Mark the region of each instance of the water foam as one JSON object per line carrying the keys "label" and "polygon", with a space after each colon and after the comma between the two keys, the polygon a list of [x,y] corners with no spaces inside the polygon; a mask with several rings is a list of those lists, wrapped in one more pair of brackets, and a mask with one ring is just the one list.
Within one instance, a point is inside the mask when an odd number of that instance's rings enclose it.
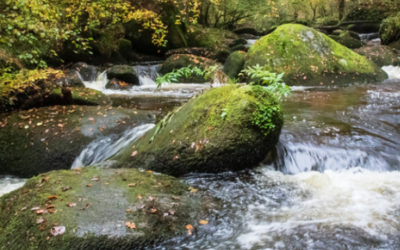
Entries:
{"label": "water foam", "polygon": [[359,168],[353,168],[336,172],[328,170],[323,173],[315,172],[300,173],[292,176],[285,175],[279,172],[264,170],[264,179],[273,179],[283,188],[293,186],[303,191],[303,195],[298,195],[298,190],[289,204],[275,209],[260,203],[249,205],[245,221],[249,230],[238,237],[238,241],[244,249],[249,249],[256,245],[274,246],[278,249],[283,249],[294,242],[286,242],[284,238],[289,238],[301,236],[309,238],[304,249],[312,249],[317,246],[318,240],[309,235],[315,229],[322,241],[326,240],[323,235],[326,228],[330,228],[330,235],[324,236],[338,241],[342,237],[340,228],[356,228],[358,233],[349,237],[356,242],[361,235],[365,234],[377,239],[385,240],[388,235],[396,235],[400,227],[398,214],[400,207],[398,201],[400,197],[400,172],[388,172],[382,173]]}
{"label": "water foam", "polygon": [[27,179],[13,178],[0,178],[0,197],[17,189],[21,187],[25,184],[26,180]]}
{"label": "water foam", "polygon": [[388,75],[390,80],[391,79],[400,79],[400,67],[398,66],[386,66],[382,67],[382,70],[386,72]]}

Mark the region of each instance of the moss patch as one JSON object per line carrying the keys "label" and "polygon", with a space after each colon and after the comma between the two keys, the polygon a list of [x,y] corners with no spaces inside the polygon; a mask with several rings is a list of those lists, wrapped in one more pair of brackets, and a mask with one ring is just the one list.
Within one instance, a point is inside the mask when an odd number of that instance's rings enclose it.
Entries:
{"label": "moss patch", "polygon": [[[117,166],[131,167],[148,169],[176,176],[192,172],[216,172],[240,170],[251,167],[260,162],[275,145],[278,141],[283,122],[282,112],[276,112],[272,118],[275,128],[265,135],[259,127],[253,125],[255,113],[260,105],[271,108],[279,107],[276,99],[267,92],[260,93],[258,88],[250,86],[229,85],[224,87],[213,89],[193,99],[164,118],[156,127],[151,130],[140,140],[130,145],[121,155],[114,157],[119,162]],[[137,152],[132,156],[133,152]]]}
{"label": "moss patch", "polygon": [[318,85],[323,84],[327,85],[354,82],[380,82],[388,77],[378,66],[368,60],[336,42],[325,35],[311,28],[295,24],[287,24],[279,27],[272,33],[262,38],[252,46],[250,48],[247,55],[245,67],[259,65],[266,65],[270,72],[285,73],[284,80],[288,85]]}
{"label": "moss patch", "polygon": [[239,73],[240,73],[244,66],[245,62],[245,57],[246,53],[242,51],[236,51],[229,56],[224,65],[224,69],[223,70],[229,77],[233,79],[237,78]]}
{"label": "moss patch", "polygon": [[[203,213],[212,201],[207,200],[208,205],[197,194],[189,192],[187,185],[172,177],[145,172],[133,169],[98,169],[89,167],[81,170],[55,171],[32,178],[26,183],[24,187],[0,198],[0,249],[141,249],[147,247],[158,241],[176,236],[187,235],[186,225],[191,224],[196,228]],[[51,235],[50,230],[55,226],[65,226],[65,234],[55,236]],[[35,207],[39,207],[48,213],[37,215],[35,211],[30,210]],[[125,226],[125,222],[135,223],[137,229],[131,229]],[[67,203],[74,203],[76,205],[68,208]],[[36,223],[39,218],[43,219],[43,223]],[[52,196],[58,196],[54,199],[48,199]]]}

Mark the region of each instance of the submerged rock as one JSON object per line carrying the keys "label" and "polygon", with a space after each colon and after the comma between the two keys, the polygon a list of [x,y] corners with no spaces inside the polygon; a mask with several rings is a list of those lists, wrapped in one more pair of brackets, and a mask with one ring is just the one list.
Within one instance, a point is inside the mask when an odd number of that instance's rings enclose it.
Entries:
{"label": "submerged rock", "polygon": [[252,46],[250,48],[246,58],[245,68],[259,64],[261,66],[265,65],[270,72],[285,73],[284,80],[288,85],[321,85],[340,84],[354,82],[379,82],[387,78],[387,74],[372,62],[336,42],[325,35],[311,28],[295,24],[287,24],[279,27],[272,33],[262,38]]}
{"label": "submerged rock", "polygon": [[394,53],[393,49],[387,46],[381,46],[365,46],[359,49],[355,50],[355,52],[366,57],[368,59],[372,61],[380,67],[392,65],[395,66],[400,66],[400,60],[397,55],[398,54]]}
{"label": "submerged rock", "polygon": [[107,75],[108,79],[112,79],[114,78],[127,83],[128,84],[136,85],[140,85],[138,77],[132,66],[126,65],[116,65],[118,66],[114,66],[107,70]]}
{"label": "submerged rock", "polygon": [[114,79],[109,80],[105,87],[106,89],[119,90],[123,90],[127,89],[131,87],[132,86],[122,81],[117,80],[119,79],[112,78]]}
{"label": "submerged rock", "polygon": [[238,75],[242,70],[244,66],[245,62],[245,57],[246,53],[242,51],[236,51],[229,56],[224,65],[224,69],[223,70],[230,78],[234,79],[238,77]]}
{"label": "submerged rock", "polygon": [[70,88],[72,96],[72,103],[66,101],[62,93],[62,87],[59,87],[52,90],[50,93],[34,96],[25,101],[25,103],[21,105],[21,109],[25,110],[35,108],[58,105],[72,105],[70,104],[79,105],[91,105],[95,106],[100,105],[107,105],[111,104],[110,98],[105,95],[101,92],[92,89],[77,87]]}
{"label": "submerged rock", "polygon": [[[235,171],[251,167],[261,162],[278,141],[283,122],[283,118],[279,105],[274,97],[259,86],[248,86],[231,85],[213,89],[191,100],[186,104],[168,115],[151,130],[140,140],[129,146],[122,154],[115,157],[118,162],[115,167],[127,167],[142,168],[173,175],[178,176],[192,172],[212,172]],[[270,116],[264,112],[270,112]]]}
{"label": "submerged rock", "polygon": [[[171,56],[163,63],[159,73],[166,74],[178,69],[189,66],[193,67],[197,67],[203,70],[211,66],[218,65],[216,61],[203,57],[196,56],[192,55],[182,54],[177,54]],[[183,76],[178,78],[178,83],[203,83],[211,80],[209,79],[205,79],[205,77],[200,75],[192,75],[187,77]]]}
{"label": "submerged rock", "polygon": [[205,212],[216,203],[210,198],[202,198],[197,194],[189,191],[189,186],[172,177],[133,169],[98,169],[89,167],[81,170],[55,171],[40,175],[29,180],[22,188],[2,197],[0,201],[0,245],[9,249],[123,249],[137,249],[150,248],[154,243],[180,236],[188,235],[187,224],[197,229],[200,220],[205,218]]}
{"label": "submerged rock", "polygon": [[136,114],[130,110],[120,109],[113,109],[109,107],[71,106],[57,106],[30,110],[1,115],[0,124],[0,175],[12,175],[20,177],[30,177],[34,175],[52,170],[71,168],[73,161],[88,144],[97,138],[111,134],[119,134],[136,124],[147,123],[154,123],[154,118],[148,116],[147,112],[135,111]]}

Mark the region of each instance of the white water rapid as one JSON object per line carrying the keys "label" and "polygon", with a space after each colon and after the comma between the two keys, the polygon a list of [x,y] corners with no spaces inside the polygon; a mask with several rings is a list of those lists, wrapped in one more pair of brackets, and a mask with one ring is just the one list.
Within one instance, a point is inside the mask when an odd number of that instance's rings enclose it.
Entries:
{"label": "white water rapid", "polygon": [[0,197],[21,187],[25,184],[26,180],[27,179],[25,179],[7,177],[5,178],[0,178]]}
{"label": "white water rapid", "polygon": [[138,139],[155,126],[154,124],[145,124],[128,130],[124,132],[121,136],[116,135],[112,135],[95,141],[89,144],[81,153],[75,160],[71,168],[74,169],[102,162],[115,155],[119,153],[123,149],[130,143]]}
{"label": "white water rapid", "polygon": [[386,66],[382,67],[382,69],[383,70],[388,74],[389,78],[389,79],[393,80],[394,79],[400,79],[400,67],[398,66]]}

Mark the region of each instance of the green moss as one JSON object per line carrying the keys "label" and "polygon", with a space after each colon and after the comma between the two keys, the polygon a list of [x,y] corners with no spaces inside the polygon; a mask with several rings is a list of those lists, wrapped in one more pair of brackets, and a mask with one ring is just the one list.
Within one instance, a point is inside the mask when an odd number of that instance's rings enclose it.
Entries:
{"label": "green moss", "polygon": [[350,49],[355,49],[359,48],[363,46],[363,44],[359,39],[355,39],[347,34],[348,33],[344,33],[348,35],[341,36],[329,35],[330,38],[334,40],[338,43]]}
{"label": "green moss", "polygon": [[[120,155],[114,158],[119,162],[116,166],[122,166],[149,169],[177,176],[192,172],[212,172],[233,171],[251,167],[260,162],[279,140],[279,136],[283,123],[282,112],[277,112],[272,119],[276,127],[265,135],[259,127],[253,125],[254,113],[260,104],[271,108],[279,106],[275,98],[266,92],[261,95],[256,95],[252,86],[229,85],[224,87],[213,89],[193,99],[168,116],[155,127],[146,134],[144,138],[136,142]],[[136,156],[130,157],[133,151],[137,151]]]}
{"label": "green moss", "polygon": [[355,50],[355,52],[363,56],[372,61],[380,67],[391,65],[398,66],[400,66],[400,61],[397,54],[393,52],[393,49],[387,46],[365,46],[359,49]]}
{"label": "green moss", "polygon": [[125,82],[131,84],[135,85],[139,85],[139,80],[137,75],[132,66],[126,65],[117,65],[112,67],[107,70],[107,76],[110,80],[114,78]]}
{"label": "green moss", "polygon": [[270,72],[285,73],[284,80],[288,85],[305,85],[336,84],[352,82],[379,82],[388,77],[383,71],[370,61],[336,42],[325,35],[311,28],[300,25],[293,24],[280,26],[272,33],[262,38],[252,46],[250,48],[247,54],[245,67],[259,65],[265,65]]}
{"label": "green moss", "polygon": [[224,65],[224,69],[223,70],[230,78],[234,79],[238,77],[238,75],[242,70],[244,66],[245,62],[245,57],[246,53],[242,51],[236,51],[229,56]]}
{"label": "green moss", "polygon": [[[2,197],[0,201],[0,249],[112,249],[140,249],[151,246],[154,242],[178,236],[187,234],[186,225],[191,224],[196,228],[199,220],[203,218],[202,214],[209,205],[202,202],[198,195],[190,193],[187,185],[172,177],[139,171],[134,169],[98,169],[89,167],[78,171],[55,171],[32,178],[22,188]],[[54,205],[54,213],[47,213],[38,216],[30,208],[37,207],[44,209],[50,205]],[[64,234],[57,236],[51,236],[50,231],[54,225],[63,226],[67,229]],[[136,224],[136,229],[129,229],[124,224],[129,221]],[[38,218],[42,218],[46,221],[39,224],[35,223]],[[76,207],[67,207],[66,203],[76,203]],[[49,196],[58,196],[53,200],[48,200]],[[91,180],[98,177],[99,181]],[[175,215],[170,215],[172,209]],[[134,187],[127,186],[134,183]],[[62,190],[68,187],[67,192]],[[149,197],[155,198],[150,201]],[[91,188],[86,186],[92,184]],[[139,194],[143,199],[138,198]]]}
{"label": "green moss", "polygon": [[[87,88],[71,88],[73,103],[76,105],[108,105],[112,102],[111,101],[108,97],[101,92],[99,91]],[[62,94],[61,92],[62,92],[61,88],[55,88],[51,93],[48,98],[50,99],[55,98],[53,99],[61,98]],[[62,100],[58,103],[53,103],[49,105],[51,105],[62,104]]]}
{"label": "green moss", "polygon": [[383,45],[388,45],[399,40],[400,40],[400,12],[396,14],[398,15],[393,15],[383,20],[380,27],[379,32],[380,37]]}

